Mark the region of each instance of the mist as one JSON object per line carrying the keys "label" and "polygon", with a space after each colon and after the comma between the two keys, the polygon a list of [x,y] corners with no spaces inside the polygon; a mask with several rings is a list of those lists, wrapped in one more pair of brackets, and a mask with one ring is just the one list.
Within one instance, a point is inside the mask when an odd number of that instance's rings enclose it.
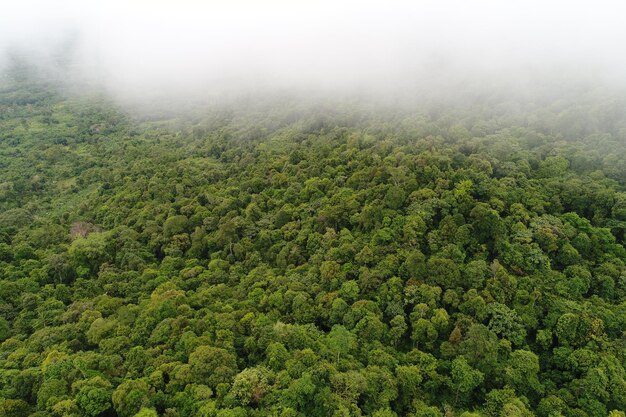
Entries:
{"label": "mist", "polygon": [[[574,85],[613,89],[624,89],[626,27],[623,23],[626,7],[619,1],[526,1],[522,2],[484,1],[375,1],[257,2],[240,0],[225,2],[165,1],[149,2],[93,1],[30,1],[6,3],[0,21],[0,66],[5,66],[17,56],[36,62],[67,85],[101,88],[123,101],[143,101],[161,97],[184,99],[275,92],[296,92],[326,96],[356,94],[380,97],[450,96],[461,90],[479,91],[497,90],[526,94],[539,89],[563,91]],[[63,54],[63,65],[56,59]]]}

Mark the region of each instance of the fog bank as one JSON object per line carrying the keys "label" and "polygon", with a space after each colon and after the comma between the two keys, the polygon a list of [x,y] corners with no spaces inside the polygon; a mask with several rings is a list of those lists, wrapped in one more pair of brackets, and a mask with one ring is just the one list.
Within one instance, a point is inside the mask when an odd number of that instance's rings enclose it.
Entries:
{"label": "fog bank", "polygon": [[310,91],[318,94],[353,93],[396,95],[430,92],[452,93],[459,88],[489,89],[503,87],[522,92],[531,87],[581,83],[624,87],[626,27],[623,23],[626,7],[619,1],[540,1],[508,2],[491,0],[477,1],[326,1],[296,2],[278,1],[258,2],[237,0],[228,2],[164,1],[141,2],[103,1],[86,2],[66,0],[51,2],[29,0],[5,5],[0,21],[0,49],[4,65],[16,55],[35,57],[42,62],[64,62],[57,68],[48,68],[70,84],[97,85],[121,98],[132,99],[165,96],[190,97],[217,94],[245,94],[267,91]]}

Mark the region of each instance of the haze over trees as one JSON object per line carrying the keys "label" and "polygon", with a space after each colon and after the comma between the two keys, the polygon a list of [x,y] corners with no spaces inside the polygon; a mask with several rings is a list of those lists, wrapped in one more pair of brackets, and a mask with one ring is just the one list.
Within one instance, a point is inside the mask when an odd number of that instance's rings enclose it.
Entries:
{"label": "haze over trees", "polygon": [[29,67],[15,62],[1,90],[0,152],[2,164],[0,206],[0,408],[6,416],[329,416],[365,415],[380,416],[604,416],[626,408],[625,338],[626,252],[623,245],[626,225],[626,121],[623,98],[600,99],[591,92],[571,101],[525,103],[520,111],[499,97],[485,97],[486,107],[392,108],[345,101],[322,107],[298,98],[191,110],[185,116],[149,118],[128,114],[101,96],[67,97],[29,71]]}
{"label": "haze over trees", "polygon": [[[358,34],[382,32],[384,41],[365,49],[356,39],[333,37],[350,8],[323,19],[332,8],[327,4],[310,15],[259,33],[255,44],[248,35],[230,39],[232,62],[214,37],[204,50],[197,43],[184,44],[179,56],[164,39],[146,43],[145,65],[159,67],[152,72],[130,65],[125,84],[118,78],[128,62],[120,58],[88,74],[80,35],[42,54],[16,47],[0,58],[0,417],[401,417],[624,417],[626,398],[626,88],[613,78],[621,58],[591,62],[586,70],[611,62],[611,70],[531,73],[527,68],[504,76],[502,70],[523,62],[508,55],[438,64],[426,71],[410,65],[438,60],[392,61],[418,38],[408,30],[412,15],[398,17],[400,37],[388,26],[345,24]],[[273,41],[283,28],[328,21],[328,40],[307,49],[308,25],[293,33],[297,46]],[[136,41],[120,16],[118,36],[130,44],[110,49],[125,58]],[[622,29],[608,25],[604,52],[621,39]],[[492,59],[498,61],[496,77],[473,73]],[[231,15],[223,10],[212,17],[217,28],[230,27]],[[149,35],[187,27],[176,20],[163,32],[139,20]],[[279,22],[252,20],[253,8],[240,16],[261,28]],[[363,22],[376,23],[371,9],[363,5]],[[545,41],[566,54],[565,45],[547,36]],[[265,57],[257,61],[241,53],[248,48]],[[430,45],[445,51],[443,37]],[[197,61],[182,59],[197,48]],[[289,74],[294,85],[276,83]],[[317,75],[307,84],[304,68]],[[266,70],[276,77],[262,83]]]}

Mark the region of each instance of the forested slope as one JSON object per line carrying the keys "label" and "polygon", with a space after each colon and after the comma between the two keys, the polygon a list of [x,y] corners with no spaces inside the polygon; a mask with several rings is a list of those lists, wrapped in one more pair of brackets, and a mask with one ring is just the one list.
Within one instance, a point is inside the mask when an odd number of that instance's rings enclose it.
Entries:
{"label": "forested slope", "polygon": [[626,251],[623,246],[626,226],[626,118],[623,98],[588,92],[564,99],[515,101],[494,95],[460,107],[443,103],[397,108],[344,101],[322,105],[290,98],[190,109],[175,116],[148,117],[126,112],[100,95],[70,96],[23,70],[14,69],[3,78],[0,99],[0,413],[4,416],[360,416],[551,416],[622,416],[626,405]]}

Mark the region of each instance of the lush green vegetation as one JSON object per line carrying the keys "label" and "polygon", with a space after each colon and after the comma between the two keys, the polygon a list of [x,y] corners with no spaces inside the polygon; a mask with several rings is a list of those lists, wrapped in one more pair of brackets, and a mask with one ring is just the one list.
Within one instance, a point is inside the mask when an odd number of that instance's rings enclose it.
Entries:
{"label": "lush green vegetation", "polygon": [[240,416],[373,416],[377,417],[622,416],[626,405],[626,191],[626,105],[618,97],[585,93],[559,100],[515,101],[492,95],[471,106],[428,105],[398,109],[342,104],[317,106],[296,100],[195,109],[182,116],[146,117],[130,116],[100,97],[66,97],[50,86],[15,68],[4,79],[0,99],[0,416]]}

